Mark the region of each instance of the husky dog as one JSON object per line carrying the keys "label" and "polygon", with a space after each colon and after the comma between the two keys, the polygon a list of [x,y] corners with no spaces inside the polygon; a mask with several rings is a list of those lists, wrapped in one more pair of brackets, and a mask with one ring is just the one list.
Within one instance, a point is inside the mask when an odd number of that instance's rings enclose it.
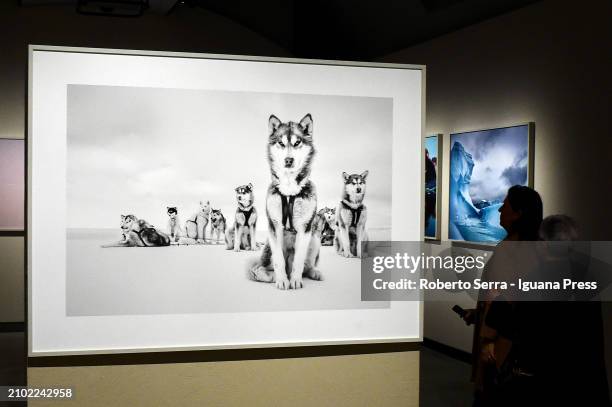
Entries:
{"label": "husky dog", "polygon": [[236,193],[237,204],[238,204],[233,225],[226,231],[226,248],[229,250],[240,251],[241,249],[248,250],[256,250],[257,246],[255,238],[255,231],[257,219],[257,213],[254,204],[253,184],[249,183],[248,185],[239,186],[235,189]]}
{"label": "husky dog", "polygon": [[302,279],[303,275],[316,280],[322,280],[322,274],[315,268],[318,262],[320,243],[319,233],[313,233],[313,226],[316,213],[317,198],[314,184],[309,179],[312,161],[315,154],[313,142],[313,123],[311,115],[307,114],[299,123],[290,121],[283,124],[274,114],[269,119],[268,157],[272,180],[268,190],[266,202],[269,236],[260,259],[249,265],[248,272],[249,278],[256,281],[275,282],[278,289],[298,289],[303,287]]}
{"label": "husky dog", "polygon": [[211,239],[217,244],[220,240],[220,236],[225,236],[226,226],[226,220],[224,216],[221,211],[222,210],[216,209],[212,209],[211,214]]}
{"label": "husky dog", "polygon": [[209,223],[210,205],[209,201],[206,202],[200,201],[200,207],[198,211],[187,220],[185,226],[187,238],[196,239],[197,243],[205,243],[206,236],[205,236],[207,224]]}
{"label": "husky dog", "polygon": [[177,243],[184,236],[184,232],[178,217],[178,212],[177,207],[167,207],[167,213],[169,217],[168,222],[168,233],[171,239],[171,243]]}
{"label": "husky dog", "polygon": [[367,170],[360,174],[348,174],[344,171],[342,174],[344,182],[343,198],[338,207],[337,212],[337,232],[335,236],[334,244],[338,253],[345,257],[362,257],[362,242],[367,242],[367,236],[365,228],[365,224],[367,219],[367,210],[363,202],[366,190],[366,179],[368,175]]}
{"label": "husky dog", "polygon": [[134,215],[121,215],[121,220],[122,240],[116,243],[101,246],[104,247],[145,247],[168,246],[170,245],[170,237],[164,233],[155,229],[155,228],[143,219],[139,219]]}
{"label": "husky dog", "polygon": [[331,208],[325,207],[318,212],[317,216],[320,220],[322,222],[320,226],[321,228],[321,246],[332,246],[334,240],[336,228],[336,208]]}

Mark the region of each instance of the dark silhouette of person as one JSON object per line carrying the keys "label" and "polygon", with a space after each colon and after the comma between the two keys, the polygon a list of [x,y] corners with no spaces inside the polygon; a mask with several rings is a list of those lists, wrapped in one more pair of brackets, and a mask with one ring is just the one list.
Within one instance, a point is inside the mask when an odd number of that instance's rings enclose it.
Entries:
{"label": "dark silhouette of person", "polygon": [[[535,255],[521,258],[521,265],[515,265],[511,245],[515,242],[523,242],[534,241],[538,239],[538,233],[543,216],[543,205],[540,195],[533,189],[525,186],[515,185],[509,189],[500,209],[500,225],[507,231],[507,236],[497,247],[491,259],[483,271],[482,279],[491,281],[508,279],[509,273],[524,272],[534,261]],[[499,401],[496,380],[501,361],[509,352],[510,344],[508,340],[500,339],[497,330],[486,323],[487,317],[497,295],[496,291],[479,292],[479,300],[476,308],[465,313],[463,318],[468,325],[475,324],[472,354],[472,379],[475,384],[475,393],[474,406],[498,406]],[[504,249],[504,243],[510,243],[511,250]],[[500,312],[493,311],[499,315],[503,313],[505,309]]]}

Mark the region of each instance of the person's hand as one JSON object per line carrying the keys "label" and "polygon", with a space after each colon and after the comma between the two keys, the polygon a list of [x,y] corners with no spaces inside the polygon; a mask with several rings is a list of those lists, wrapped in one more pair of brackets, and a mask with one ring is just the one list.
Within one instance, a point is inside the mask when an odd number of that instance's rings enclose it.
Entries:
{"label": "person's hand", "polygon": [[488,343],[484,343],[481,352],[481,356],[480,354],[481,360],[485,363],[495,363],[496,358],[495,357],[495,347],[493,342],[486,342]]}
{"label": "person's hand", "polygon": [[476,314],[476,309],[467,309],[465,313],[462,318],[466,324],[467,326],[471,325],[475,323],[477,312]]}

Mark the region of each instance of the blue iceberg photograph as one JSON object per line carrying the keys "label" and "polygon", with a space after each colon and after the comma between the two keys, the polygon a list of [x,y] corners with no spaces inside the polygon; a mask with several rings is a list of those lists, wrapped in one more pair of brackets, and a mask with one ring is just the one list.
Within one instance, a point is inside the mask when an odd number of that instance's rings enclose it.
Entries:
{"label": "blue iceberg photograph", "polygon": [[433,135],[425,138],[425,222],[424,235],[428,238],[437,238],[437,193],[438,151],[439,135]]}
{"label": "blue iceberg photograph", "polygon": [[528,185],[529,147],[529,124],[519,126],[451,134],[450,139],[449,227],[448,234],[449,239],[488,243],[495,243],[505,239],[506,233],[499,223],[499,210],[509,188],[514,185]]}

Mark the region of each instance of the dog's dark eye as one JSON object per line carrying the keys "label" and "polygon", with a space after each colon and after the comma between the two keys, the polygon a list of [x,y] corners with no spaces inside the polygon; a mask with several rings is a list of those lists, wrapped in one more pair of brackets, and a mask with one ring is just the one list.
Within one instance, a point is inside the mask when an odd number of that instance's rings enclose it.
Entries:
{"label": "dog's dark eye", "polygon": [[294,144],[294,147],[298,147],[301,143],[301,140],[297,140]]}
{"label": "dog's dark eye", "polygon": [[278,141],[278,145],[282,148],[286,147],[285,146],[283,142],[282,141]]}

